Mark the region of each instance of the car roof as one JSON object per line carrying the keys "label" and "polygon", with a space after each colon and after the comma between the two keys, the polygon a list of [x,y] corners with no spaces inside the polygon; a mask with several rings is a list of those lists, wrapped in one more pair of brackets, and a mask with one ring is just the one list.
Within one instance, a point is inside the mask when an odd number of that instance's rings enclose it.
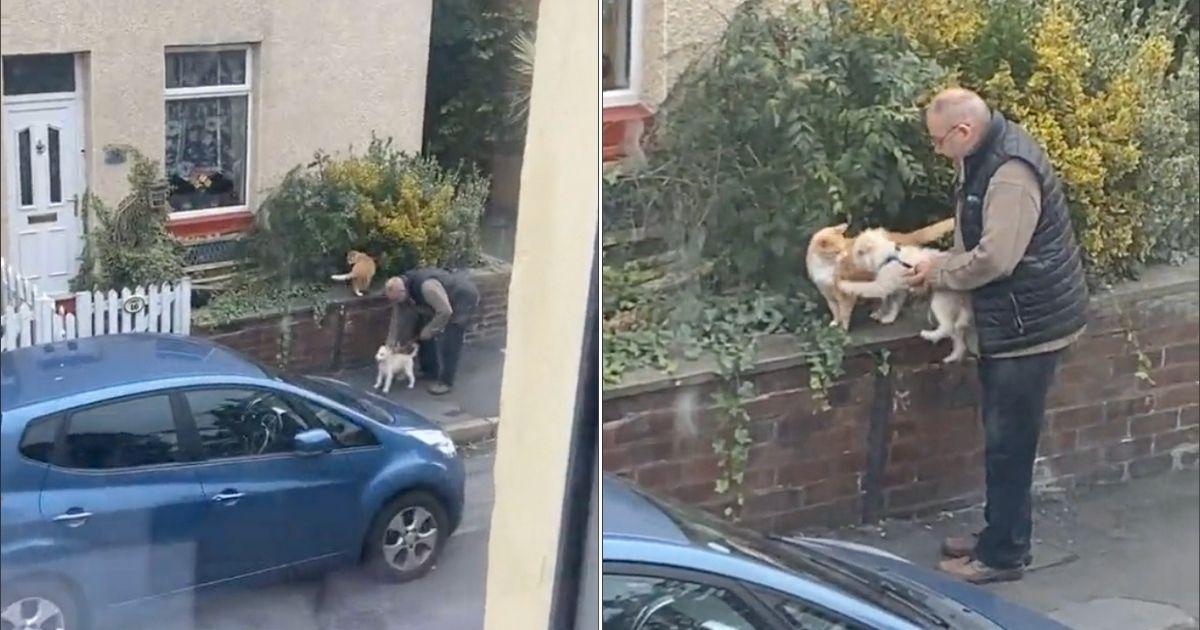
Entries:
{"label": "car roof", "polygon": [[246,358],[224,347],[202,338],[148,333],[127,333],[56,342],[0,353],[0,410],[8,411],[58,398],[63,398],[94,391],[176,377],[215,376],[260,378],[268,375],[262,368]]}
{"label": "car roof", "polygon": [[635,490],[628,483],[606,473],[602,482],[603,519],[602,532],[604,536],[620,536],[641,538],[683,545],[693,544],[678,525],[661,509]]}

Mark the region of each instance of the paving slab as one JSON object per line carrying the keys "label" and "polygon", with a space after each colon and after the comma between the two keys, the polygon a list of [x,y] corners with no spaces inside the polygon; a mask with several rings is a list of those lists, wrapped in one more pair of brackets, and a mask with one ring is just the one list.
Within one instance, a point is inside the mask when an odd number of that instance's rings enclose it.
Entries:
{"label": "paving slab", "polygon": [[[474,342],[464,347],[454,390],[447,394],[436,397],[425,389],[433,381],[419,376],[415,388],[409,389],[402,383],[395,383],[387,396],[407,406],[443,427],[459,443],[477,442],[494,437],[499,418],[499,396],[503,373],[504,349],[502,338]],[[363,389],[371,389],[376,379],[376,370],[374,364],[341,370],[327,375]]]}
{"label": "paving slab", "polygon": [[[1067,625],[1082,630],[1128,629],[1148,630],[1196,628],[1195,619],[1200,616],[1200,471],[1184,470],[1077,493],[1069,492],[1036,501],[1032,566],[1020,581],[985,586],[990,591],[1039,611],[1061,617]],[[919,519],[888,519],[875,523],[833,530],[806,530],[798,533],[830,536],[886,549],[925,566],[936,566],[943,537],[977,532],[983,523],[982,510],[977,505],[960,511],[936,513]],[[1099,625],[1099,621],[1108,619],[1112,625]]]}

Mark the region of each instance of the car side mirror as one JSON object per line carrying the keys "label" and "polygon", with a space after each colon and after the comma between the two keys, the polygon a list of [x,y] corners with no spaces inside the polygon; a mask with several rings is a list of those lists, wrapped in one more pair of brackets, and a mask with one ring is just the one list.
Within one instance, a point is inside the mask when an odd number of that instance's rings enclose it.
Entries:
{"label": "car side mirror", "polygon": [[304,431],[296,435],[294,439],[294,450],[297,455],[304,456],[314,456],[324,454],[332,451],[335,447],[335,443],[331,435],[324,428],[318,428]]}

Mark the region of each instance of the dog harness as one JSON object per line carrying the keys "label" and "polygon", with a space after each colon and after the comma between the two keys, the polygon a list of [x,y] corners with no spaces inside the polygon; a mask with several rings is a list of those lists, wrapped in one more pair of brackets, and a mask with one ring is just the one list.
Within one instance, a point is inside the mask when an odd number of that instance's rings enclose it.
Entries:
{"label": "dog harness", "polygon": [[897,247],[895,251],[888,255],[885,259],[881,268],[892,262],[896,262],[908,269],[913,269],[912,265],[902,260],[899,256],[899,248]]}

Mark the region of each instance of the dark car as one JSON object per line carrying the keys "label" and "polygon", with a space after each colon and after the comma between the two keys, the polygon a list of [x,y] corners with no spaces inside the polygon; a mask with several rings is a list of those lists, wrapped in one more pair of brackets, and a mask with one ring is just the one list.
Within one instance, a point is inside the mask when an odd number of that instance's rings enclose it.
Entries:
{"label": "dark car", "polygon": [[663,630],[672,629],[741,630],[786,629],[825,630],[904,630],[934,628],[961,630],[1068,630],[1055,621],[978,588],[871,547],[826,539],[769,537],[734,526],[706,514],[652,496],[613,476],[603,480],[603,622],[605,630]]}
{"label": "dark car", "polygon": [[462,517],[465,474],[452,440],[436,426],[395,402],[331,379],[281,374],[219,345],[197,338],[130,333],[62,342],[0,353],[0,628],[71,630],[90,626],[121,627],[115,620],[180,595],[221,586],[255,584],[291,575],[362,562],[383,579],[406,582],[428,572]]}

